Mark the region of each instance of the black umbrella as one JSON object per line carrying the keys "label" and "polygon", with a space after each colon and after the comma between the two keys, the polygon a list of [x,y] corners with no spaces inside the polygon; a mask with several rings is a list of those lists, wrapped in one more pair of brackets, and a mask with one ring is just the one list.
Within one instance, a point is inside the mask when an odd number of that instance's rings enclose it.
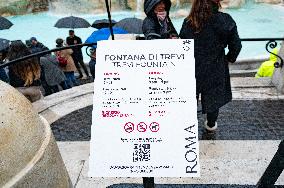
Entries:
{"label": "black umbrella", "polygon": [[79,17],[69,16],[70,17],[65,17],[58,20],[55,25],[54,27],[61,28],[73,28],[71,29],[78,28],[86,28],[90,27],[90,26],[89,22],[84,19]]}
{"label": "black umbrella", "polygon": [[9,48],[9,42],[11,41],[4,39],[0,38],[0,51],[7,50],[5,49]]}
{"label": "black umbrella", "polygon": [[[108,28],[109,26],[109,20],[107,19],[99,19],[101,20],[97,20],[94,22],[92,22],[94,23],[90,26],[97,29]],[[111,20],[112,24],[113,27],[117,22],[115,20]]]}
{"label": "black umbrella", "polygon": [[9,21],[9,20],[4,17],[0,16],[0,30],[9,29],[13,24],[13,23]]}
{"label": "black umbrella", "polygon": [[113,26],[121,28],[125,30],[130,33],[141,34],[143,33],[142,28],[143,21],[142,19],[134,18],[127,18],[123,19]]}

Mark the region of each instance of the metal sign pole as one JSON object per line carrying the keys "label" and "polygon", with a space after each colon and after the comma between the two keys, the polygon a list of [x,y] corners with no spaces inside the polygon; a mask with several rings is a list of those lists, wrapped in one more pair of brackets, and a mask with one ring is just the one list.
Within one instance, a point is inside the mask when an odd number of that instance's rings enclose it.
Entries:
{"label": "metal sign pole", "polygon": [[107,10],[108,15],[109,23],[110,32],[112,37],[112,40],[114,40],[114,34],[112,26],[111,16],[109,4],[108,0],[105,0],[105,2]]}
{"label": "metal sign pole", "polygon": [[277,180],[280,176],[284,168],[284,140],[282,140],[276,153],[270,163],[263,175],[259,181],[257,185],[258,185],[258,188],[272,188],[276,187],[274,185]]}
{"label": "metal sign pole", "polygon": [[143,187],[146,188],[154,188],[155,186],[154,181],[154,177],[143,177]]}

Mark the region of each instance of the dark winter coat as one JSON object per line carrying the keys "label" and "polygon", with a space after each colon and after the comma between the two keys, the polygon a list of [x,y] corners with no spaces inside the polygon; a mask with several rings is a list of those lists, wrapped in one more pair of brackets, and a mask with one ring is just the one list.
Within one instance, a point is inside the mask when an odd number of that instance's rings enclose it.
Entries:
{"label": "dark winter coat", "polygon": [[[241,42],[237,31],[237,27],[235,22],[229,14],[218,12],[212,16],[208,22],[200,32],[196,33],[190,25],[189,21],[185,18],[180,34],[180,38],[185,39],[194,39],[195,70],[196,84],[196,89],[197,95],[201,94],[202,113],[213,112],[232,100],[232,96],[228,63],[228,61],[234,63],[241,49]],[[228,45],[229,52],[225,55],[225,49]]]}
{"label": "dark winter coat", "polygon": [[0,68],[0,80],[1,80],[8,83],[9,81],[9,79],[4,68]]}
{"label": "dark winter coat", "polygon": [[55,55],[47,55],[45,56],[40,58],[40,65],[44,73],[43,75],[46,82],[49,86],[53,86],[58,85],[62,82],[66,80],[66,78],[62,70],[60,69],[58,61]]}
{"label": "dark winter coat", "polygon": [[[78,62],[79,61],[83,61],[83,57],[81,48],[83,47],[74,47],[72,48],[73,52],[72,57],[74,60],[74,61]],[[73,38],[69,37],[66,38],[66,42],[70,47],[70,45],[74,45],[75,44],[74,42],[76,39],[77,43],[78,44],[82,44],[82,42],[81,38],[75,35]]]}
{"label": "dark winter coat", "polygon": [[143,33],[146,39],[146,40],[157,39],[161,38],[162,39],[167,39],[172,37],[170,36],[175,36],[177,37],[178,35],[169,17],[169,12],[171,5],[171,1],[169,0],[164,0],[164,1],[166,5],[167,16],[166,20],[167,24],[167,30],[165,33],[163,30],[161,24],[160,24],[156,15],[154,12],[154,9],[156,5],[162,1],[163,0],[145,0],[144,3],[144,11],[147,16],[144,20],[143,23],[142,27]]}
{"label": "dark winter coat", "polygon": [[[7,76],[6,72],[4,68],[0,68],[0,80],[1,80],[8,83],[9,81],[8,74]],[[0,64],[1,64],[4,62],[0,60]]]}
{"label": "dark winter coat", "polygon": [[30,48],[32,53],[36,53],[48,50],[50,49],[48,48],[41,43],[39,42],[36,43],[38,44],[33,45],[32,44]]}

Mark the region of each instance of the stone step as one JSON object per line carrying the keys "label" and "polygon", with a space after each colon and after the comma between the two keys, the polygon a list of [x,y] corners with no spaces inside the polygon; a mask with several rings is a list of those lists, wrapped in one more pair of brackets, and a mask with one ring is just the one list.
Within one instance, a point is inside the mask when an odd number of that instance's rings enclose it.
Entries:
{"label": "stone step", "polygon": [[[211,141],[203,140],[199,142],[200,146],[201,178],[155,178],[155,183],[158,184],[170,187],[175,184],[190,185],[195,184],[202,185],[207,184],[212,186],[215,185],[221,187],[220,185],[228,185],[228,187],[235,187],[230,185],[242,185],[242,188],[246,185],[256,185],[277,150],[280,141],[276,140],[249,140],[251,141],[243,140],[239,141],[229,140],[219,140]],[[86,188],[90,187],[103,188],[113,185],[113,187],[122,188],[122,187],[127,188],[134,187],[138,184],[142,185],[142,178],[89,178],[87,174],[89,167],[88,161],[89,153],[89,142],[57,142],[62,156],[70,176],[73,184],[78,188]],[[282,173],[277,182],[276,185],[284,185],[284,173]]]}

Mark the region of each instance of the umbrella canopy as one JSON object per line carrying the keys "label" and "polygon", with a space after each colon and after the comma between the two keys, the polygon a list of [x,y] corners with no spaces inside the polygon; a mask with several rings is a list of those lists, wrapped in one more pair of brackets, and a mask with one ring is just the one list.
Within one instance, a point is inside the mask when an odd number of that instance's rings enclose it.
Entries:
{"label": "umbrella canopy", "polygon": [[13,23],[9,21],[9,20],[4,17],[0,16],[0,30],[9,29],[13,24]]}
{"label": "umbrella canopy", "polygon": [[9,48],[9,42],[11,41],[4,39],[0,38],[0,51],[7,50],[5,49]]}
{"label": "umbrella canopy", "polygon": [[[94,23],[90,26],[97,29],[108,28],[109,26],[109,20],[107,19],[99,19],[101,20],[97,20],[94,22],[92,22]],[[112,24],[113,27],[117,22],[115,20],[111,20]]]}
{"label": "umbrella canopy", "polygon": [[118,27],[123,29],[130,33],[141,34],[143,33],[142,29],[143,21],[142,19],[134,18],[127,18],[123,19],[116,24],[115,23],[115,27]]}
{"label": "umbrella canopy", "polygon": [[73,28],[71,29],[78,28],[86,28],[90,27],[90,26],[89,22],[84,19],[79,17],[69,16],[70,17],[65,17],[58,20],[55,25],[54,27],[61,28]]}
{"label": "umbrella canopy", "polygon": [[[104,28],[100,29],[96,31],[95,31],[89,36],[85,42],[86,43],[95,43],[101,40],[108,40],[110,36],[111,35],[110,30],[109,28]],[[113,28],[114,35],[115,34],[127,34],[128,32],[120,28]],[[96,48],[96,46],[92,46],[95,48]]]}

